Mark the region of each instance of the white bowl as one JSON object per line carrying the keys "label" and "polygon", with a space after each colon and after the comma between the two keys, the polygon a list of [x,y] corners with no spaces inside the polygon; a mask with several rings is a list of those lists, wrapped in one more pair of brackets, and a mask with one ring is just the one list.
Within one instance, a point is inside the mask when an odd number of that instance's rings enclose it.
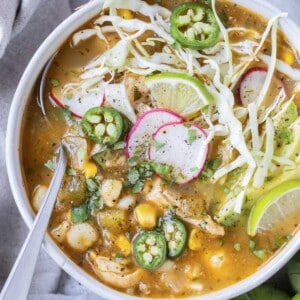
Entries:
{"label": "white bowl", "polygon": [[[8,121],[6,148],[6,156],[7,168],[10,184],[16,203],[21,214],[28,227],[33,224],[34,214],[30,205],[22,175],[22,167],[20,161],[20,138],[22,130],[22,117],[33,86],[45,64],[71,34],[84,23],[99,13],[103,4],[103,0],[93,0],[69,17],[54,30],[38,49],[28,65],[20,81],[13,100]],[[200,300],[225,299],[229,299],[246,292],[261,284],[269,278],[288,262],[300,247],[300,234],[299,230],[295,237],[282,249],[277,252],[275,256],[261,267],[257,272],[245,279],[224,289],[199,297],[190,297],[189,300],[195,299]],[[119,292],[103,284],[95,279],[84,271],[65,255],[47,234],[43,245],[48,254],[55,260],[58,265],[78,281],[100,296],[106,299],[140,299],[142,298],[127,295]],[[280,12],[279,10],[262,0],[233,0],[231,1],[242,5],[264,16],[269,19]],[[300,30],[290,19],[283,19],[280,24],[283,31],[291,42],[296,47],[300,47]]]}

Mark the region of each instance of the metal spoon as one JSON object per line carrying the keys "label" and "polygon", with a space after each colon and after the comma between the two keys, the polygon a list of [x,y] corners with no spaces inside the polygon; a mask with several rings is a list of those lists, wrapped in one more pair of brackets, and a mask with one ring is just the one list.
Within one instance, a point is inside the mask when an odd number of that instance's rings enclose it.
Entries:
{"label": "metal spoon", "polygon": [[38,91],[37,99],[38,105],[39,105],[44,116],[46,116],[46,114],[44,102],[44,92],[46,84],[46,78],[48,74],[48,72],[57,53],[55,53],[49,60],[46,64],[42,72],[39,86]]}
{"label": "metal spoon", "polygon": [[32,279],[41,244],[44,238],[52,212],[61,184],[67,165],[67,156],[62,145],[59,150],[59,160],[52,180],[49,188],[42,205],[36,217],[33,225],[26,239],[14,265],[1,292],[0,300],[23,300],[27,298]]}

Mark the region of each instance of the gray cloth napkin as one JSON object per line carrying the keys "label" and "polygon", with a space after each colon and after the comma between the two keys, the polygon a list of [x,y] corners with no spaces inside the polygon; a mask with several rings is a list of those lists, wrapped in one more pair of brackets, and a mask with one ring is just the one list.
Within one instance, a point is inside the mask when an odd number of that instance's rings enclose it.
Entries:
{"label": "gray cloth napkin", "polygon": [[[12,197],[6,173],[5,158],[5,134],[8,114],[12,97],[22,73],[35,51],[52,30],[71,13],[73,9],[84,2],[79,0],[56,0],[22,0],[19,4],[19,0],[0,0],[0,58],[0,100],[0,189],[1,193],[0,200],[0,289],[3,285],[28,232],[26,227],[19,213]],[[71,299],[78,300],[95,300],[99,298],[86,289],[61,270],[42,249],[37,265],[28,299],[33,300]]]}
{"label": "gray cloth napkin", "polygon": [[[13,264],[28,231],[16,207],[9,186],[5,164],[5,134],[8,114],[11,101],[18,82],[28,62],[37,48],[54,28],[71,13],[73,8],[89,0],[0,0],[0,189],[1,193],[0,200],[0,288],[2,287]],[[58,267],[46,253],[42,250],[38,261],[29,296],[29,300],[95,300],[99,298],[78,283]],[[300,10],[300,0],[268,0],[273,4],[290,13],[290,17],[300,24],[298,17]],[[278,281],[286,277],[281,275]]]}

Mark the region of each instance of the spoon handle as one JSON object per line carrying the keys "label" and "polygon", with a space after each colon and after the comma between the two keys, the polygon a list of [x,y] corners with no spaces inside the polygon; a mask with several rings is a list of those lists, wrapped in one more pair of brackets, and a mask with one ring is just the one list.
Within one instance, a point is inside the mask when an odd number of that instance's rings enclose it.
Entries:
{"label": "spoon handle", "polygon": [[59,160],[52,180],[49,188],[42,205],[36,217],[32,227],[25,241],[13,267],[7,279],[0,296],[0,300],[22,300],[26,299],[31,283],[41,244],[44,238],[52,212],[61,184],[67,165],[67,160],[65,151],[61,145],[59,152]]}

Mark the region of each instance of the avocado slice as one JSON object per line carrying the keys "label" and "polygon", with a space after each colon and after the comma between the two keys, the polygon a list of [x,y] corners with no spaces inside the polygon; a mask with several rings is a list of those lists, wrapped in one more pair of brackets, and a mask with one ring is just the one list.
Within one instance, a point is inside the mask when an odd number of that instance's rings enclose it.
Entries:
{"label": "avocado slice", "polygon": [[273,123],[275,131],[275,138],[277,145],[278,149],[279,148],[292,142],[292,136],[289,129],[288,129],[290,125],[294,123],[298,117],[298,110],[296,105],[293,100],[294,99],[292,99],[283,104],[279,112],[275,115],[273,119]]}
{"label": "avocado slice", "polygon": [[281,156],[289,159],[298,163],[300,162],[300,117],[298,117],[287,129],[290,136],[290,142],[286,144],[285,144],[280,147],[276,149],[275,153],[277,156]]}

